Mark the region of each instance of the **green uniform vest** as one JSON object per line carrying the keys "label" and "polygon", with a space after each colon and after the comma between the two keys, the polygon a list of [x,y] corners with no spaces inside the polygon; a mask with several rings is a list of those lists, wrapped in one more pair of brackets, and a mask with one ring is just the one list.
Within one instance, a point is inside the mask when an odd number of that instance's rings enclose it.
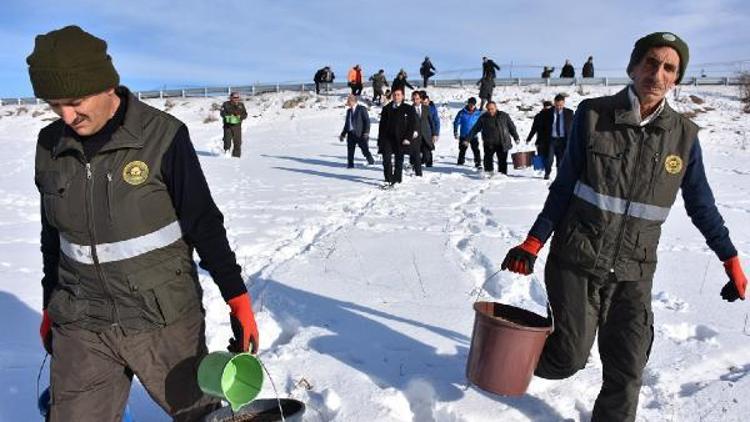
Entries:
{"label": "green uniform vest", "polygon": [[81,144],[61,119],[40,130],[36,153],[35,180],[42,197],[42,208],[49,223],[58,230],[60,238],[59,277],[50,297],[47,309],[52,320],[59,324],[73,324],[89,330],[100,331],[113,324],[118,324],[127,332],[137,332],[170,324],[189,311],[201,311],[201,293],[191,249],[183,239],[176,213],[162,175],[162,158],[182,124],[179,120],[141,102],[124,88],[117,89],[128,96],[128,105],[123,123],[90,162],[86,161]]}
{"label": "green uniform vest", "polygon": [[636,281],[652,279],[656,266],[661,227],[674,203],[686,171],[690,152],[697,137],[698,127],[685,117],[677,113],[667,104],[654,120],[642,127],[633,112],[627,89],[613,96],[586,100],[579,105],[580,132],[571,134],[585,142],[585,163],[565,216],[556,229],[550,250],[558,259],[595,274],[613,272],[618,280]]}

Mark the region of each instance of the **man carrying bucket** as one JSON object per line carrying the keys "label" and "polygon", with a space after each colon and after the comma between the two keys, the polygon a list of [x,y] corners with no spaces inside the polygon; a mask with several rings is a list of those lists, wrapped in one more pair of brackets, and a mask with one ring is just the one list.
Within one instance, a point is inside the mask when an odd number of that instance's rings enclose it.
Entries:
{"label": "man carrying bucket", "polygon": [[121,85],[105,42],[73,25],[36,37],[34,51],[26,58],[35,95],[44,100],[60,118],[40,131],[36,150],[35,182],[41,195],[41,248],[43,256],[43,321],[39,331],[45,348],[51,355],[51,421],[120,421],[134,374],[153,398],[175,420],[195,421],[219,406],[219,400],[202,394],[197,382],[197,365],[206,354],[204,314],[193,251],[198,250],[202,267],[210,273],[231,310],[230,321],[235,336],[230,345],[232,352],[257,351],[258,335],[250,300],[235,257],[228,243],[222,215],[213,200],[185,125],[174,117],[145,104]]}
{"label": "man carrying bucket", "polygon": [[239,93],[235,92],[230,95],[229,101],[225,101],[222,105],[220,111],[220,115],[223,121],[223,139],[225,155],[229,154],[230,148],[234,157],[239,158],[241,155],[242,133],[242,122],[247,118],[248,114],[244,105],[241,101]]}
{"label": "man carrying bucket", "polygon": [[643,372],[653,340],[653,316],[651,308],[651,291],[661,229],[680,188],[688,214],[706,239],[708,245],[723,263],[729,280],[720,293],[729,302],[745,298],[746,280],[735,248],[717,208],[705,174],[697,126],[669,106],[665,96],[683,77],[688,61],[688,46],[673,33],[660,32],[645,36],[635,43],[627,70],[633,83],[616,95],[583,101],[579,106],[568,141],[566,156],[543,209],[523,243],[508,252],[501,268],[522,274],[531,274],[538,253],[554,230],[545,272],[547,292],[555,320],[555,331],[547,340],[535,375],[550,379],[568,378],[585,366],[596,334],[603,367],[603,384],[593,409],[592,419],[596,421],[634,421]]}

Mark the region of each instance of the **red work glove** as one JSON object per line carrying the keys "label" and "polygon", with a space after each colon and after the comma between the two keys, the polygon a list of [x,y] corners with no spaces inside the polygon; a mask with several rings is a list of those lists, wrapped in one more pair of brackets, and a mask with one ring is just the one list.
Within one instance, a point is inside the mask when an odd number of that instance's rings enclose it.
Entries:
{"label": "red work glove", "polygon": [[52,355],[52,335],[51,328],[52,322],[50,318],[46,309],[44,309],[42,322],[40,326],[40,335],[42,343],[44,348],[48,354]]}
{"label": "red work glove", "polygon": [[501,269],[525,275],[533,274],[533,269],[537,256],[544,244],[538,239],[532,236],[528,236],[522,244],[511,249],[507,254],[502,264]]}
{"label": "red work glove", "polygon": [[726,273],[731,280],[722,288],[721,293],[722,298],[727,301],[732,302],[739,298],[744,300],[747,283],[747,279],[742,269],[738,255],[724,261],[724,265]]}
{"label": "red work glove", "polygon": [[254,354],[258,353],[259,341],[259,335],[252,308],[250,296],[247,292],[229,300],[227,303],[231,308],[230,317],[231,326],[234,336],[230,341],[228,351],[235,353],[250,352]]}

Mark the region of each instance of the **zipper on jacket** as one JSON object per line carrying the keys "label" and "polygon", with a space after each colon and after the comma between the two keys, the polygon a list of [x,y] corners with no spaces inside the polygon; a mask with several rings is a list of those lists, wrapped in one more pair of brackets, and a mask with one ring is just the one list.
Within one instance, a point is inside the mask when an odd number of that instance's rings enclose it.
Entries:
{"label": "zipper on jacket", "polygon": [[[632,202],[633,191],[635,187],[635,183],[638,177],[638,173],[634,172],[630,183],[629,190],[626,197],[626,205],[623,216],[622,222],[621,222],[615,247],[615,251],[611,265],[610,273],[614,273],[621,248],[625,229],[629,217],[628,213]],[[640,130],[640,136],[638,144],[638,151],[636,156],[637,158],[635,164],[634,169],[638,169],[639,165],[642,160],[643,151],[643,147],[645,140],[645,128],[641,127]]]}
{"label": "zipper on jacket", "polygon": [[655,191],[655,180],[657,172],[658,172],[661,155],[659,151],[654,154],[653,161],[654,161],[652,171],[649,187],[652,195],[654,195]]}
{"label": "zipper on jacket", "polygon": [[86,161],[86,187],[85,210],[88,224],[89,234],[91,241],[91,248],[92,258],[97,273],[102,283],[104,289],[112,304],[114,313],[115,321],[112,325],[118,325],[120,321],[119,311],[113,294],[111,290],[104,272],[99,262],[96,247],[97,242],[94,219],[94,205],[93,203],[94,193],[93,173],[91,163]]}
{"label": "zipper on jacket", "polygon": [[110,223],[113,221],[112,214],[112,205],[113,201],[112,194],[112,184],[113,178],[111,172],[107,172],[106,176],[107,178],[107,185],[106,189],[107,195],[107,203],[108,215]]}

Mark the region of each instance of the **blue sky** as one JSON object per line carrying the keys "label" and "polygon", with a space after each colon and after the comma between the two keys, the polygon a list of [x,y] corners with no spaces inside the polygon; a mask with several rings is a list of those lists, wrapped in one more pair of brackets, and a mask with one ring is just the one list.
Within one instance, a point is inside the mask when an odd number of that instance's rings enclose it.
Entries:
{"label": "blue sky", "polygon": [[[622,76],[635,39],[652,31],[669,30],[685,38],[692,51],[688,75],[700,72],[698,64],[750,59],[750,2],[745,0],[611,1],[501,1],[497,0],[449,1],[348,1],[259,0],[210,2],[193,0],[171,1],[150,0],[108,1],[77,0],[51,1],[2,0],[0,19],[0,97],[31,95],[25,58],[33,48],[34,36],[73,23],[108,41],[110,52],[124,84],[136,89],[214,85],[236,85],[257,82],[309,81],[316,69],[330,63],[341,80],[350,66],[360,62],[367,76],[382,67],[390,78],[402,66],[414,77],[424,56],[429,54],[442,77],[472,76],[484,54],[501,63],[515,63],[514,76],[537,76],[541,70],[518,65],[554,65],[558,69],[568,57],[578,70],[588,55],[593,55],[598,74],[605,76]],[[727,73],[737,66],[702,66],[709,72]],[[509,66],[503,66],[501,76],[509,75]]]}

